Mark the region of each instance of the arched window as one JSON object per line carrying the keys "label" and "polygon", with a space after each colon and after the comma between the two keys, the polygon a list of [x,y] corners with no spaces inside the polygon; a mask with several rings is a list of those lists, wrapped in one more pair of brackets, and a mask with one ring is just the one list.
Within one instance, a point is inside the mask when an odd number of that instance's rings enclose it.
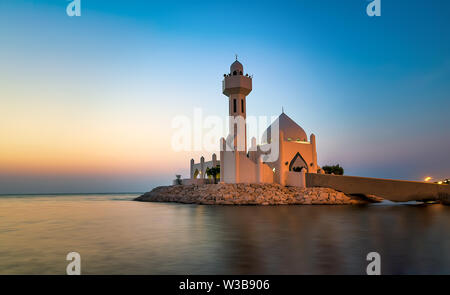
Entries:
{"label": "arched window", "polygon": [[236,99],[233,99],[233,105],[234,113],[238,112],[237,111],[237,103]]}
{"label": "arched window", "polygon": [[241,101],[241,112],[244,113],[244,102],[242,98]]}
{"label": "arched window", "polygon": [[236,71],[233,71],[233,74],[234,76],[238,74],[237,73]]}
{"label": "arched window", "polygon": [[[297,152],[297,153],[291,161],[289,167],[289,171],[296,171],[301,171],[301,168],[305,168],[307,173],[308,172],[309,172],[307,163],[306,162],[300,154],[300,153]],[[295,167],[295,170],[294,169]]]}

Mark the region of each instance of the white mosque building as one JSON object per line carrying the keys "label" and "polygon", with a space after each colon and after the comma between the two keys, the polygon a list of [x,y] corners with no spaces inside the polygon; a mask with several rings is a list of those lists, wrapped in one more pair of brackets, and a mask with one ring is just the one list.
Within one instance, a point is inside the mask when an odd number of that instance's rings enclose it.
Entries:
{"label": "white mosque building", "polygon": [[230,67],[230,73],[224,75],[223,86],[223,94],[229,98],[229,127],[230,133],[227,137],[220,140],[220,160],[213,154],[211,161],[206,162],[202,156],[199,164],[192,159],[190,165],[190,179],[183,179],[183,184],[202,183],[207,182],[206,169],[220,165],[220,181],[227,183],[277,183],[282,185],[305,186],[305,173],[315,173],[322,172],[317,163],[316,141],[314,133],[310,135],[309,140],[307,134],[299,125],[283,112],[264,132],[261,144],[257,144],[254,137],[251,141],[251,146],[247,150],[246,121],[246,98],[252,90],[252,77],[244,73],[243,65],[237,59]]}
{"label": "white mosque building", "polygon": [[181,180],[181,184],[199,184],[212,182],[205,175],[208,168],[220,166],[220,181],[224,183],[245,183],[249,184],[276,183],[287,186],[310,187],[327,187],[351,195],[375,195],[392,201],[399,202],[450,199],[450,186],[436,183],[362,177],[324,174],[323,170],[317,164],[316,139],[313,133],[309,138],[304,130],[283,112],[264,132],[261,143],[257,144],[256,139],[252,138],[250,146],[247,150],[246,129],[246,98],[252,90],[252,77],[245,74],[242,64],[237,60],[230,66],[230,73],[224,75],[223,86],[223,94],[229,98],[229,128],[230,134],[225,138],[220,138],[220,160],[214,153],[211,161],[206,162],[203,156],[197,164],[192,158],[190,170],[190,178]]}

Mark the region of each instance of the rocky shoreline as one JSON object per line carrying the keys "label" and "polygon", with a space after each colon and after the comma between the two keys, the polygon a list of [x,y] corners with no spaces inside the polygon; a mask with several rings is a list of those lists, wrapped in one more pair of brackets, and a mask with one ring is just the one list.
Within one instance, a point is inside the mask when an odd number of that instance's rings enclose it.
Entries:
{"label": "rocky shoreline", "polygon": [[323,188],[315,187],[311,188],[285,187],[278,184],[227,184],[222,183],[218,184],[186,185],[160,186],[150,191],[135,199],[136,201],[151,202],[174,202],[190,204],[217,205],[339,205],[364,204],[383,201],[382,199],[374,196],[357,196],[347,195],[329,188]]}

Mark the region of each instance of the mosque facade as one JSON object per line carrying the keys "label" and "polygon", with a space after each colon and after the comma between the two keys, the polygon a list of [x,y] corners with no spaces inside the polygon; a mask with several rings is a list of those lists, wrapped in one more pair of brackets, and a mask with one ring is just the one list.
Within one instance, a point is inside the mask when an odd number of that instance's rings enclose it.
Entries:
{"label": "mosque facade", "polygon": [[220,139],[220,160],[214,153],[211,161],[205,162],[204,157],[200,158],[200,163],[196,163],[192,158],[190,164],[190,178],[182,181],[187,184],[208,182],[206,172],[208,168],[220,166],[220,182],[229,183],[277,183],[282,185],[305,186],[305,173],[323,173],[317,163],[316,137],[313,133],[308,137],[303,128],[283,112],[279,116],[264,132],[261,143],[257,144],[255,137],[251,139],[250,147],[247,147],[246,100],[252,89],[252,77],[244,73],[243,65],[237,59],[230,67],[230,72],[224,75],[224,79],[222,83],[223,94],[228,97],[229,105],[229,136]]}

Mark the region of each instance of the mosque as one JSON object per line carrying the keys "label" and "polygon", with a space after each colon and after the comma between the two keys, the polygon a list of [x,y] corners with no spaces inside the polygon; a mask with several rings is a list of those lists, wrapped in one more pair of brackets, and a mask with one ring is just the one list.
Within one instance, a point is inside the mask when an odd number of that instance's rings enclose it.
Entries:
{"label": "mosque", "polygon": [[311,134],[308,142],[308,137],[305,131],[283,111],[279,117],[264,131],[261,144],[257,144],[254,137],[251,141],[251,145],[247,150],[246,98],[252,90],[252,77],[244,73],[243,65],[236,59],[230,67],[230,72],[224,75],[223,86],[223,94],[227,96],[229,101],[229,127],[230,133],[227,137],[220,140],[220,159],[213,153],[211,161],[205,162],[204,157],[200,158],[200,163],[195,163],[194,159],[190,159],[190,179],[183,179],[183,184],[204,183],[208,182],[206,172],[208,168],[220,166],[220,181],[226,183],[277,183],[282,185],[305,186],[305,173],[323,173],[317,163],[316,140],[315,135]]}
{"label": "mosque", "polygon": [[[310,135],[309,140],[305,131],[283,111],[279,117],[263,132],[261,143],[257,144],[256,139],[252,137],[250,147],[247,149],[246,98],[252,90],[252,77],[244,73],[243,65],[237,60],[231,65],[229,73],[224,75],[223,86],[223,94],[228,97],[229,104],[229,136],[220,139],[220,159],[213,153],[211,161],[205,162],[204,156],[200,158],[200,163],[196,163],[192,158],[190,165],[190,178],[181,180],[181,184],[203,184],[212,182],[206,175],[207,169],[220,166],[220,182],[225,183],[269,184],[276,183],[284,186],[311,187],[326,187],[350,195],[366,196],[373,195],[392,201],[397,202],[436,200],[445,200],[450,199],[450,186],[442,183],[436,183],[350,176],[326,174],[317,164],[316,140],[314,133]],[[180,184],[179,178],[173,184]]]}

